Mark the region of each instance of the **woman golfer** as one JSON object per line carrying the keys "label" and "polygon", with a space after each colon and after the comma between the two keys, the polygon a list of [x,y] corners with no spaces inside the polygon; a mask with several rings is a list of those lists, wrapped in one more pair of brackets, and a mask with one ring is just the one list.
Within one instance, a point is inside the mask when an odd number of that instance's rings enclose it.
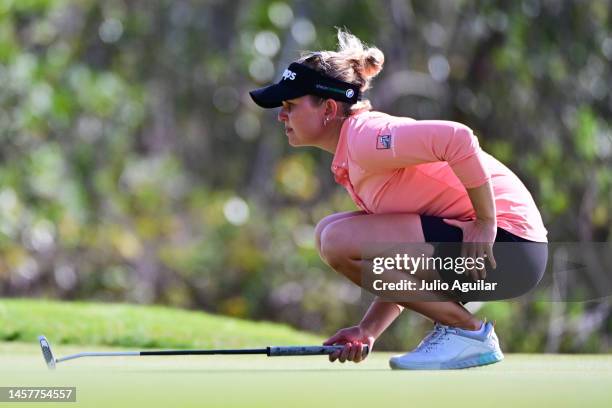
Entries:
{"label": "woman golfer", "polygon": [[[365,289],[362,272],[364,265],[372,265],[373,258],[364,255],[364,247],[378,243],[408,243],[435,248],[432,256],[455,259],[460,257],[473,259],[464,274],[452,269],[393,272],[448,286],[435,297],[427,299],[416,297],[390,301],[383,296],[377,296],[358,325],[340,330],[323,344],[344,344],[342,351],[330,355],[330,361],[362,361],[361,347],[366,344],[372,349],[374,342],[405,308],[418,312],[435,322],[434,328],[413,351],[390,358],[391,367],[401,369],[447,369],[471,367],[499,362],[503,357],[493,325],[473,315],[462,305],[470,301],[504,299],[524,294],[537,285],[544,273],[547,257],[547,233],[538,210],[529,192],[513,172],[481,149],[471,129],[460,123],[436,120],[415,120],[374,111],[362,94],[382,68],[385,56],[378,48],[365,46],[358,38],[347,32],[338,30],[338,51],[306,52],[286,69],[278,83],[250,92],[252,99],[263,108],[281,108],[277,119],[284,124],[289,143],[293,146],[316,146],[333,154],[332,172],[336,182],[344,186],[361,211],[332,214],[320,221],[316,228],[316,241],[321,257],[331,267]],[[473,290],[447,289],[455,282]],[[408,250],[410,256],[423,257],[421,250]],[[456,248],[445,246],[439,242],[456,242]],[[488,289],[474,284],[487,282]]]}

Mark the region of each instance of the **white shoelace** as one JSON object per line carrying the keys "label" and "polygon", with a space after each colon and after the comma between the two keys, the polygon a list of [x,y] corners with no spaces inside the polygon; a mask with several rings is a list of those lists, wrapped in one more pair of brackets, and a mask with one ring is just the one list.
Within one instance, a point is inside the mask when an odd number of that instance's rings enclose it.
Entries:
{"label": "white shoelace", "polygon": [[456,332],[453,328],[443,325],[436,323],[433,330],[426,336],[413,352],[422,352],[428,353],[435,350],[438,346],[445,342],[449,337],[448,335]]}
{"label": "white shoelace", "polygon": [[449,334],[454,333],[456,332],[454,330],[447,327],[444,327],[440,334],[435,338],[430,341],[424,351],[428,353],[435,350],[437,347],[450,338]]}
{"label": "white shoelace", "polygon": [[428,333],[427,335],[420,343],[412,352],[419,352],[429,347],[430,343],[434,341],[444,334],[446,326],[444,326],[438,323],[435,323],[433,330]]}

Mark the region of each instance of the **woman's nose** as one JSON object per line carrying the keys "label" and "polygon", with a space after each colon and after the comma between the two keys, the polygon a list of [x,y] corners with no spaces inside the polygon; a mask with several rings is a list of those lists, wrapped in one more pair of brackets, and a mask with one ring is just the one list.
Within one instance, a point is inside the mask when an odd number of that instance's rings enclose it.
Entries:
{"label": "woman's nose", "polygon": [[277,116],[278,121],[282,122],[286,120],[287,120],[288,117],[286,112],[284,108],[281,108],[278,114],[278,118]]}

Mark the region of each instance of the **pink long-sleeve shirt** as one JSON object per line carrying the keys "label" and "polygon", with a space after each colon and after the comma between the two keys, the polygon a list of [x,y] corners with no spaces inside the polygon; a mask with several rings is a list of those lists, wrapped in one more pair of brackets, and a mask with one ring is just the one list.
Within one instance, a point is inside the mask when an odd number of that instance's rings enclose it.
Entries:
{"label": "pink long-sleeve shirt", "polygon": [[480,186],[490,179],[495,199],[497,225],[517,236],[536,242],[547,242],[547,233],[536,205],[529,191],[515,174],[492,156],[481,150],[477,139],[470,128],[457,122],[436,120],[417,121],[411,118],[397,117],[374,111],[365,111],[348,117],[343,124],[331,169],[337,182],[344,186],[357,206],[368,213],[411,213],[463,220],[474,220],[476,215],[466,189]]}

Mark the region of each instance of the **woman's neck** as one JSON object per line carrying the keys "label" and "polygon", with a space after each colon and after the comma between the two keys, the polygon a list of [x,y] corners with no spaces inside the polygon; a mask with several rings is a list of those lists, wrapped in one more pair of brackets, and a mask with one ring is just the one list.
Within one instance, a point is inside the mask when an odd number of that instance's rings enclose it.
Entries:
{"label": "woman's neck", "polygon": [[345,121],[369,110],[364,108],[358,111],[352,113],[347,117],[338,117],[334,120],[330,122],[326,128],[326,132],[322,135],[322,139],[323,143],[319,144],[318,147],[333,154],[335,154],[340,137],[341,133],[342,127]]}
{"label": "woman's neck", "polygon": [[334,120],[329,122],[329,124],[324,128],[324,132],[321,136],[321,142],[316,146],[330,153],[335,154],[336,149],[338,144],[342,128],[344,122],[348,118],[337,118]]}

